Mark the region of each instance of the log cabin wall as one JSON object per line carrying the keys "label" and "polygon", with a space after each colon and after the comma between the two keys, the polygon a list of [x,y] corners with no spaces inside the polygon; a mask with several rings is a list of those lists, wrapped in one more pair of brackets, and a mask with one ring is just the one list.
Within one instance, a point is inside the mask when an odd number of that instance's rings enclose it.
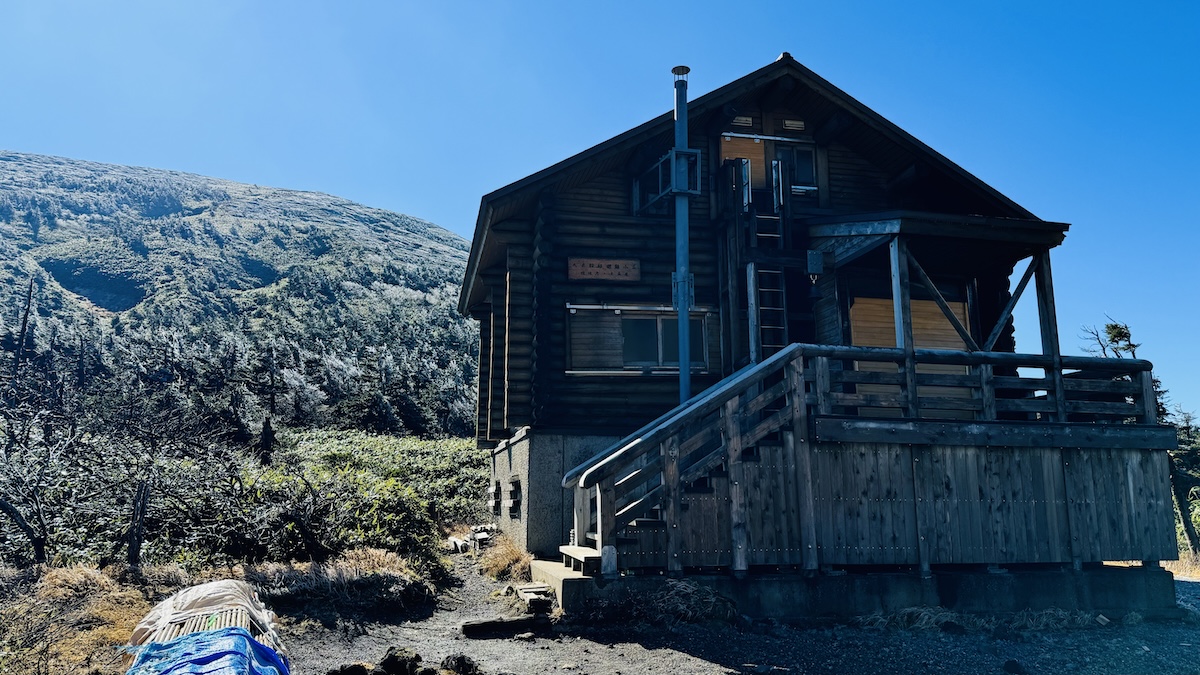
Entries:
{"label": "log cabin wall", "polygon": [[506,340],[505,325],[506,301],[505,286],[505,274],[501,271],[491,271],[484,276],[490,288],[490,314],[489,318],[490,338],[489,364],[488,371],[490,376],[487,382],[487,429],[484,436],[490,443],[506,437],[503,417],[504,383],[503,376],[506,370],[504,362]]}
{"label": "log cabin wall", "polygon": [[533,339],[533,248],[526,245],[510,245],[507,251],[505,289],[505,326],[504,429],[510,429],[526,426],[532,421]]}
{"label": "log cabin wall", "polygon": [[[614,358],[621,348],[618,324],[596,320],[595,309],[571,311],[570,305],[650,308],[670,306],[674,227],[670,214],[632,215],[632,187],[637,165],[608,170],[576,186],[542,194],[529,220],[502,221],[495,229],[505,235],[503,262],[481,275],[493,296],[487,316],[489,351],[481,356],[480,397],[488,402],[487,428],[480,441],[492,444],[530,423],[557,431],[576,429],[588,432],[621,433],[675,405],[675,380],[665,368],[647,374],[583,374],[598,369],[596,358]],[[691,199],[691,263],[696,282],[695,305],[703,310],[705,364],[694,385],[697,391],[748,362],[747,291],[742,263],[747,239],[719,199]],[[817,298],[809,298],[808,279],[802,274],[790,277],[789,314],[802,317],[803,326],[792,323],[793,338],[829,344],[850,344],[851,285],[864,270],[882,274],[887,266],[879,252],[863,254],[861,249],[878,249],[885,236],[812,238],[793,234],[796,244],[824,252],[832,268],[816,280]],[[898,206],[904,200],[889,198],[885,175],[850,148],[834,143],[821,151],[820,183],[828,186],[825,213],[857,212]],[[768,181],[754,166],[765,166],[775,151],[776,142],[724,136],[725,130],[694,138],[693,146],[705,146],[702,183],[713,187],[722,160],[751,154],[754,187]],[[972,262],[977,273],[970,282],[980,293],[966,321],[973,327],[991,324],[1008,298],[1009,264],[984,260]],[[639,280],[571,279],[568,267],[572,259],[637,261]],[[1012,350],[1010,326],[996,348]],[[736,131],[760,132],[762,113],[756,113],[754,126]],[[860,260],[855,265],[839,269],[839,260]],[[804,229],[802,219],[789,227]],[[573,351],[585,356],[572,360]]]}
{"label": "log cabin wall", "polygon": [[487,437],[488,422],[490,413],[490,400],[487,392],[491,382],[490,366],[491,362],[491,317],[490,308],[480,308],[472,316],[480,322],[479,331],[480,340],[477,397],[476,430],[476,440],[479,447],[494,447]]}
{"label": "log cabin wall", "polygon": [[[938,287],[957,284],[952,312],[980,345],[1008,309],[1014,264],[1032,256],[1046,257],[1044,285],[1049,286],[1048,250],[1062,241],[1065,224],[1045,223],[787,58],[701,99],[691,115],[690,146],[700,152],[701,196],[689,198],[691,268],[695,281],[695,395],[749,363],[791,343],[856,344],[855,298],[892,299],[888,275],[898,246],[903,245]],[[493,448],[494,479],[525,486],[525,500],[503,522],[524,529],[524,542],[566,540],[561,522],[537,510],[556,502],[563,518],[579,516],[551,479],[584,457],[566,460],[568,442],[581,446],[624,435],[677,405],[678,356],[672,364],[674,233],[671,201],[637,212],[635,183],[670,147],[670,120],[664,116],[484,197],[459,309],[481,319],[478,430],[479,446]],[[1062,491],[1044,494],[1049,515],[1017,506],[1019,482],[1041,466],[1046,481],[1070,481],[1079,460],[1070,448],[1045,448],[835,443],[809,443],[805,463],[778,436],[729,452],[736,477],[715,471],[687,489],[684,546],[689,567],[790,564],[802,546],[818,546],[828,564],[924,564],[990,558],[989,562],[1064,559],[1060,543],[1039,550],[1006,542],[1008,528],[1027,528],[1025,512],[1049,533],[1072,507]],[[816,372],[830,394],[819,413],[894,420],[893,402],[935,399],[952,411],[937,422],[977,416],[987,421],[1069,418],[1048,399],[996,415],[994,400],[951,396],[957,384],[910,385],[905,376],[968,378],[961,366],[943,373],[938,363],[909,367],[891,358],[879,372],[856,372],[855,359],[835,359]],[[661,525],[649,518],[623,529],[622,568],[661,555]],[[938,476],[913,470],[924,460],[978,489],[974,506],[967,495],[936,496]],[[1096,461],[1097,478],[1118,481],[1145,459],[1131,456]],[[767,332],[781,327],[762,318],[767,294],[782,296],[783,340],[765,350]],[[951,523],[921,539],[916,503],[935,508],[924,517],[938,523],[960,510],[971,513],[973,523]],[[732,169],[739,157],[752,161],[745,172],[754,207],[745,210]],[[1153,550],[1157,535],[1131,535],[1104,551]],[[823,514],[830,524],[802,534],[796,509]],[[729,542],[730,530],[748,532],[753,545],[735,561]],[[941,320],[916,283],[911,285],[918,317]],[[1129,511],[1095,506],[1077,517],[1109,522]],[[1013,353],[1011,319],[986,351]],[[877,332],[901,328],[880,305],[873,322]],[[619,497],[638,505],[654,491],[649,485]],[[986,373],[1009,382],[1002,357]],[[712,444],[715,431],[699,428],[693,442]],[[824,502],[796,505],[799,494],[826,495]],[[929,331],[917,320],[913,334],[920,348]],[[597,512],[612,493],[594,486]],[[854,530],[854,552],[838,541]],[[884,280],[877,288],[863,291],[863,279]],[[871,402],[843,406],[848,397],[868,397]],[[764,289],[752,316],[751,291]],[[782,285],[765,287],[763,269]],[[747,486],[733,495],[731,479]],[[764,392],[783,386],[771,379]],[[649,464],[632,469],[653,474]],[[847,487],[865,481],[865,491]]]}
{"label": "log cabin wall", "polygon": [[870,164],[867,160],[848,148],[839,144],[832,144],[827,150],[831,208],[836,211],[856,211],[867,212],[885,209],[892,205],[888,202],[886,187],[887,176]]}
{"label": "log cabin wall", "polygon": [[[538,326],[548,337],[538,341],[539,380],[550,394],[536,400],[538,426],[543,430],[572,430],[577,433],[626,433],[678,402],[678,370],[669,365],[640,367],[624,364],[622,322],[636,318],[673,320],[671,276],[674,270],[674,219],[669,215],[633,216],[632,207],[633,174],[619,168],[544,200],[538,222],[553,223],[552,251],[539,256]],[[702,322],[703,365],[693,378],[694,391],[700,391],[717,380],[722,373],[720,319],[717,302],[717,244],[706,203],[696,198],[691,205],[691,262],[696,283],[694,320]],[[572,278],[571,261],[623,262],[635,264],[637,281],[614,278]]]}

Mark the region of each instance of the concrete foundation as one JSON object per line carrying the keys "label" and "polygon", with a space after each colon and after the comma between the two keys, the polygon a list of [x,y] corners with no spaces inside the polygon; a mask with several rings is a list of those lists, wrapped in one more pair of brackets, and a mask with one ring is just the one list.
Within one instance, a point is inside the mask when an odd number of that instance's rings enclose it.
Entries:
{"label": "concrete foundation", "polygon": [[[573,516],[573,494],[561,487],[561,478],[568,471],[619,440],[618,436],[585,436],[532,432],[526,427],[492,451],[492,481],[499,484],[502,502],[494,517],[501,531],[513,539],[516,543],[537,556],[547,558],[558,557],[558,546],[567,543]],[[510,494],[514,485],[519,486],[515,494]]]}
{"label": "concrete foundation", "polygon": [[[728,575],[688,575],[687,579],[710,587],[735,603],[739,612],[750,617],[794,621],[828,618],[843,619],[879,612],[888,613],[911,607],[941,607],[965,613],[1002,613],[1053,608],[1099,612],[1116,619],[1134,610],[1147,619],[1179,618],[1183,612],[1176,607],[1173,575],[1158,567],[1103,567],[1079,570],[1024,570],[999,572],[934,572],[929,579],[906,573],[847,573],[842,575],[752,574],[740,580]],[[578,611],[591,601],[644,598],[660,589],[665,576],[626,576],[611,580],[583,576],[555,561],[538,560],[533,565],[533,580],[552,586],[565,612]]]}

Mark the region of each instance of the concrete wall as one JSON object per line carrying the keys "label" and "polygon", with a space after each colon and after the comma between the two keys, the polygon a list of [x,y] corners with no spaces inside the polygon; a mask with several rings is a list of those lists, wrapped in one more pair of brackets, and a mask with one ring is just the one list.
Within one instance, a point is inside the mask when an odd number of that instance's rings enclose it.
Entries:
{"label": "concrete wall", "polygon": [[[890,613],[913,607],[942,607],[965,613],[1013,613],[1028,609],[1038,611],[1053,608],[1101,612],[1114,619],[1135,610],[1148,619],[1182,619],[1186,614],[1177,607],[1173,575],[1159,568],[1093,566],[1080,571],[1056,570],[1013,570],[995,574],[984,572],[934,572],[930,578],[904,573],[852,573],[838,576],[791,574],[751,574],[741,579],[728,575],[688,575],[684,579],[709,588],[735,604],[738,613],[751,617],[798,621],[823,617],[845,619],[877,612]],[[592,603],[644,602],[646,598],[664,591],[664,575],[624,576],[609,581],[601,577],[586,577],[553,561],[537,561],[532,570],[533,580],[554,587],[561,606],[567,614],[586,612]]]}
{"label": "concrete wall", "polygon": [[547,434],[530,431],[526,428],[498,446],[492,454],[492,480],[501,483],[501,499],[507,499],[510,481],[514,476],[521,485],[520,507],[513,513],[505,506],[496,517],[500,529],[517,543],[541,558],[557,559],[559,545],[567,543],[573,515],[573,494],[560,486],[564,473],[621,439],[615,436]]}

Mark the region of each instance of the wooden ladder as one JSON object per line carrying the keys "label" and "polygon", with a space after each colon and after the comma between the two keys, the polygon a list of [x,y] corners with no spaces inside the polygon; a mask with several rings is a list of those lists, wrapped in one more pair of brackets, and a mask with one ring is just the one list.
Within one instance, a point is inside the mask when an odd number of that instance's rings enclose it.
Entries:
{"label": "wooden ladder", "polygon": [[[751,322],[750,331],[750,349],[752,362],[759,362],[778,352],[790,343],[788,327],[788,317],[785,275],[783,267],[751,262],[747,262],[748,315]],[[752,229],[749,243],[754,248],[765,250],[782,250],[786,247],[782,217],[776,216],[760,216],[752,210],[748,215]]]}

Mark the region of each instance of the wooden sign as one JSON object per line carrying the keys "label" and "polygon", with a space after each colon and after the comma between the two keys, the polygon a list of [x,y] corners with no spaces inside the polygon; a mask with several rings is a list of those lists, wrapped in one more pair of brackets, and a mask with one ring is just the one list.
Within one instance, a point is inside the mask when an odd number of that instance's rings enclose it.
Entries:
{"label": "wooden sign", "polygon": [[612,259],[568,258],[568,279],[574,280],[583,279],[591,279],[635,282],[641,280],[640,261],[635,259]]}

